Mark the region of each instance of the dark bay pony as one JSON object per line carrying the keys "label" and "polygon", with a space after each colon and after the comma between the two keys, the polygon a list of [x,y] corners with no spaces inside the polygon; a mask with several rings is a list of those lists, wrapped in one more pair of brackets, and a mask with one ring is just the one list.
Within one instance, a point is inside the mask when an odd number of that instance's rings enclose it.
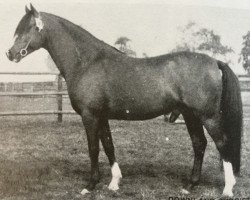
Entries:
{"label": "dark bay pony", "polygon": [[16,28],[14,45],[8,50],[7,55],[11,61],[19,62],[23,58],[39,48],[43,48],[48,51],[66,81],[69,95],[74,110],[81,116],[86,132],[91,163],[91,177],[89,183],[82,192],[82,195],[94,189],[100,178],[98,163],[99,145],[100,140],[111,165],[112,179],[108,189],[115,190],[119,189],[118,184],[122,175],[115,157],[114,149],[108,119],[127,120],[147,120],[170,112],[176,109],[180,111],[183,116],[192,141],[194,152],[194,165],[189,183],[183,191],[187,193],[200,179],[203,158],[207,142],[203,130],[203,124],[211,136],[223,160],[225,179],[224,195],[233,196],[232,189],[236,182],[234,175],[240,172],[241,133],[242,125],[242,104],[239,85],[237,77],[226,64],[203,54],[185,52],[173,53],[151,58],[131,58],[99,40],[80,27],[64,19],[54,15],[38,11],[31,5],[30,9],[26,7],[26,13]]}

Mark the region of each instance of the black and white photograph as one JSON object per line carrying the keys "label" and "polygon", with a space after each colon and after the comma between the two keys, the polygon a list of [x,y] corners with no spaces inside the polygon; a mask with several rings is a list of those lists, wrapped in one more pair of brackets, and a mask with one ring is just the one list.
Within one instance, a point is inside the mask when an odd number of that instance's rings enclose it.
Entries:
{"label": "black and white photograph", "polygon": [[198,200],[250,200],[250,25],[250,0],[244,0],[96,0],[0,0],[0,192],[0,200]]}

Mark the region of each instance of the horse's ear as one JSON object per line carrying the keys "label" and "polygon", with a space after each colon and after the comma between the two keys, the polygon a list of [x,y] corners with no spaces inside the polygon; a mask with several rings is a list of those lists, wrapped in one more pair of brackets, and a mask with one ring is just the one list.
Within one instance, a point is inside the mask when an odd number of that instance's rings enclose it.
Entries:
{"label": "horse's ear", "polygon": [[25,8],[25,12],[28,13],[31,11],[29,9],[26,4]]}
{"label": "horse's ear", "polygon": [[44,25],[44,24],[41,18],[39,13],[30,2],[30,8],[31,10],[30,11],[34,17],[36,25],[39,31],[39,32],[43,29]]}
{"label": "horse's ear", "polygon": [[35,18],[39,18],[39,13],[30,2],[30,6],[31,10],[30,10]]}

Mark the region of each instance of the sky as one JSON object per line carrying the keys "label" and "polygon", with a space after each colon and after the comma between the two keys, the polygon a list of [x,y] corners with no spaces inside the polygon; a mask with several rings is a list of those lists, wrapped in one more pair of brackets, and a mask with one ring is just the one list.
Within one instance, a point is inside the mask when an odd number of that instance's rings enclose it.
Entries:
{"label": "sky", "polygon": [[[19,63],[13,63],[8,60],[5,53],[13,44],[13,34],[18,23],[25,13],[24,9],[27,4],[32,3],[37,10],[46,12],[58,15],[80,25],[91,33],[96,37],[113,46],[118,37],[125,36],[131,39],[131,48],[136,51],[138,58],[144,53],[150,56],[154,56],[168,53],[175,47],[181,36],[179,28],[185,26],[188,22],[193,21],[205,28],[213,29],[215,33],[220,35],[222,40],[222,44],[231,46],[235,52],[232,56],[233,63],[231,67],[237,74],[241,74],[245,73],[238,61],[239,56],[242,45],[242,36],[246,34],[250,29],[250,4],[249,0],[168,0],[129,0],[125,1],[115,0],[73,0],[69,1],[63,0],[0,0],[0,71],[48,71],[46,60],[48,55],[46,51],[42,49],[33,53],[24,59]],[[21,81],[23,78],[11,76],[0,76],[2,81]]]}

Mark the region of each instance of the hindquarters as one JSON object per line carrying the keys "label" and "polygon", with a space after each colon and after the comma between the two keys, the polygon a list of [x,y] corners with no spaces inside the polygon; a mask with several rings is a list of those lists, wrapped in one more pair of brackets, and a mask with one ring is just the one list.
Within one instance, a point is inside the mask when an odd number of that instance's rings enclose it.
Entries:
{"label": "hindquarters", "polygon": [[205,55],[201,54],[194,54],[192,58],[182,60],[180,64],[184,66],[180,70],[176,75],[177,79],[175,80],[176,86],[176,93],[178,94],[178,98],[180,110],[187,108],[192,110],[196,116],[202,118],[210,117],[214,115],[219,112],[222,92],[222,78],[221,73],[215,60]]}
{"label": "hindquarters", "polygon": [[239,82],[236,75],[233,72],[228,65],[220,61],[211,60],[208,67],[208,62],[204,64],[204,68],[199,77],[198,82],[192,81],[196,83],[192,85],[187,83],[183,92],[183,101],[184,107],[191,108],[195,115],[199,117],[211,136],[215,142],[217,147],[225,160],[231,162],[235,173],[239,173],[240,169],[240,160],[242,124],[242,103]]}
{"label": "hindquarters", "polygon": [[236,76],[233,72],[228,65],[220,61],[217,61],[218,67],[222,73],[222,77],[219,90],[214,89],[214,97],[211,97],[211,102],[208,101],[205,109],[203,109],[206,113],[201,113],[202,120],[204,125],[215,142],[216,145],[221,154],[223,160],[232,163],[234,173],[237,174],[240,172],[241,145],[242,129],[242,103],[239,82]]}
{"label": "hindquarters", "polygon": [[[194,134],[196,129],[194,127],[195,123],[191,124],[189,115],[187,115],[187,111],[193,114],[192,120],[196,118],[196,121],[201,121],[214,141],[223,161],[223,164],[225,176],[225,186],[223,194],[227,196],[233,196],[233,187],[236,182],[233,174],[239,174],[240,170],[241,150],[242,124],[242,103],[239,82],[236,76],[226,63],[217,61],[211,66],[203,66],[207,67],[201,75],[197,82],[192,82],[198,84],[191,87],[191,84],[186,84],[189,86],[182,86],[186,89],[182,93],[182,107],[180,107],[186,121],[190,135]],[[193,142],[194,147],[198,144],[196,139]],[[192,177],[193,182],[197,179]],[[200,162],[202,162],[202,158],[201,156]],[[203,148],[198,147],[203,151]],[[200,133],[200,138],[202,138]]]}

